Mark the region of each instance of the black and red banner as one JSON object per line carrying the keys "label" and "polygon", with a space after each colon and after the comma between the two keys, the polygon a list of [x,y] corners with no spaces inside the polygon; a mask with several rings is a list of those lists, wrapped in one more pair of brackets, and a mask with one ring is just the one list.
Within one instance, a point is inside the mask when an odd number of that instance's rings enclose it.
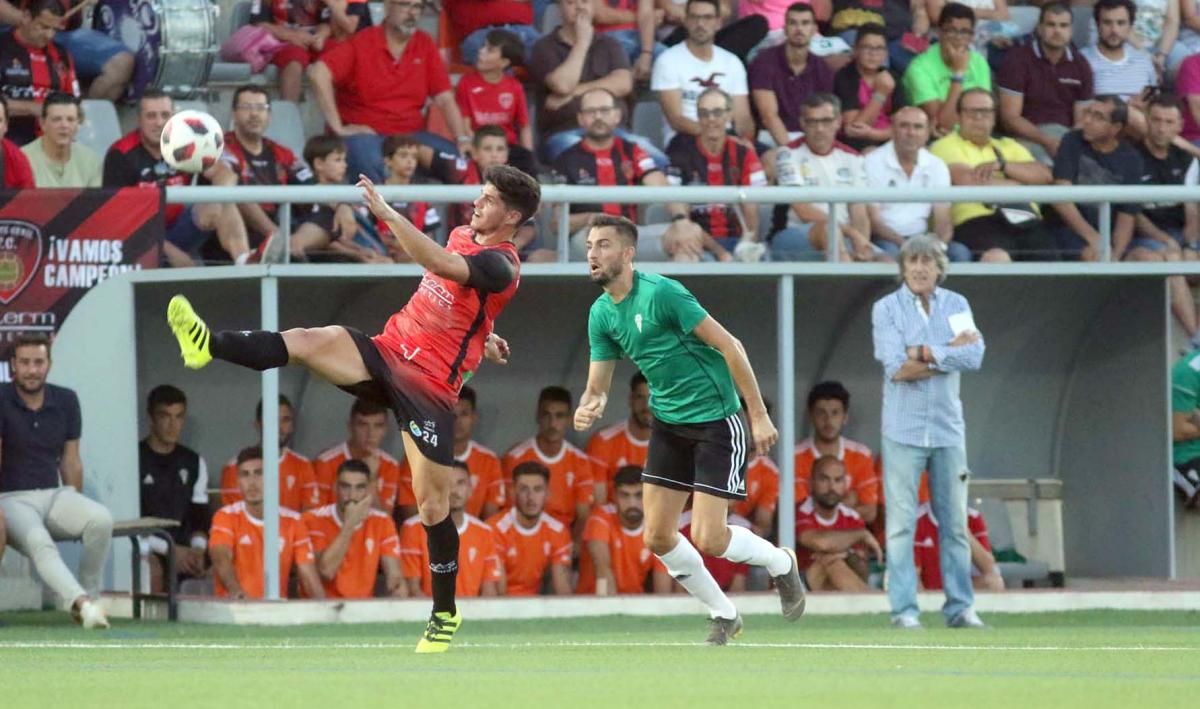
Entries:
{"label": "black and red banner", "polygon": [[[91,288],[103,280],[127,271],[155,267],[159,264],[165,226],[162,193],[156,188],[139,187],[119,189],[35,189],[0,192],[0,352],[8,352],[5,344],[25,332],[40,332],[53,335],[76,303]],[[7,380],[6,366],[0,370],[0,380]]]}

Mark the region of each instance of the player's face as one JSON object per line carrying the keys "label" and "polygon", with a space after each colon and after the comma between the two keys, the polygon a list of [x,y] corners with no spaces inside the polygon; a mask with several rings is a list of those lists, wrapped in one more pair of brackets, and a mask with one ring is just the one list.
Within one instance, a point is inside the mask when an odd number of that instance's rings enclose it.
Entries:
{"label": "player's face", "polygon": [[832,149],[836,135],[840,127],[840,116],[831,104],[824,104],[815,108],[807,107],[802,109],[802,121],[806,136],[806,140],[812,151],[818,154],[826,154]]}
{"label": "player's face", "polygon": [[927,115],[920,109],[911,107],[903,109],[896,114],[892,121],[894,138],[897,152],[907,155],[915,155],[929,140],[929,123]]}
{"label": "player's face", "polygon": [[547,483],[540,475],[519,475],[514,481],[515,506],[520,514],[525,518],[530,519],[538,517],[544,509],[547,496]]}
{"label": "player's face", "polygon": [[787,44],[792,47],[799,49],[807,48],[817,29],[814,15],[810,12],[793,11],[786,13],[784,30]]}
{"label": "player's face", "polygon": [[701,134],[705,138],[723,137],[726,132],[726,126],[728,122],[730,110],[724,97],[719,94],[708,94],[698,102],[697,113]]}
{"label": "player's face", "polygon": [[238,465],[238,485],[246,504],[257,505],[263,503],[263,461],[259,459],[251,459]]}
{"label": "player's face", "polygon": [[811,482],[812,496],[819,506],[825,509],[833,509],[845,498],[847,490],[847,480],[845,470],[841,463],[824,464],[819,470],[814,470]]}
{"label": "player's face", "polygon": [[246,91],[241,94],[234,108],[233,115],[234,128],[240,133],[248,137],[261,137],[265,132],[270,120],[270,104],[267,94],[251,91]]}
{"label": "player's face", "polygon": [[902,261],[904,282],[911,292],[917,295],[928,295],[936,288],[939,271],[938,265],[932,256],[925,254],[918,254],[906,258]]}
{"label": "player's face", "polygon": [[1127,9],[1122,7],[1106,10],[1100,13],[1098,24],[1098,35],[1101,44],[1110,49],[1118,49],[1128,40],[1131,29],[1131,20]]}
{"label": "player's face", "polygon": [[459,400],[455,405],[455,414],[454,439],[455,443],[464,443],[470,440],[475,426],[478,420],[478,415],[473,404],[469,401],[463,400]]}
{"label": "player's face", "polygon": [[538,408],[537,419],[539,430],[539,437],[544,441],[550,443],[556,443],[564,440],[567,429],[571,419],[570,407],[565,403],[557,401],[544,401],[539,404]]}
{"label": "player's face", "polygon": [[493,232],[505,225],[510,219],[515,224],[517,213],[506,206],[497,188],[489,182],[483,188],[479,197],[475,201],[470,227],[479,233],[484,234]]}
{"label": "player's face", "polygon": [[56,104],[49,107],[42,121],[42,126],[45,139],[54,144],[62,147],[69,146],[76,136],[78,132],[80,121],[79,108],[72,104]]}
{"label": "player's face", "polygon": [[29,23],[23,26],[23,35],[28,44],[40,49],[46,47],[53,39],[56,34],[61,18],[48,11],[43,11],[36,17],[31,19]]}
{"label": "player's face", "polygon": [[507,164],[509,155],[507,142],[504,138],[497,136],[486,136],[479,141],[475,148],[476,153],[474,157],[481,171],[497,166]]}
{"label": "player's face", "polygon": [[174,445],[179,442],[186,417],[186,405],[181,403],[160,405],[152,412],[150,424],[152,436],[161,442]]}
{"label": "player's face", "polygon": [[405,39],[411,36],[417,27],[417,21],[423,9],[424,4],[415,0],[385,0],[385,24],[388,30]]}
{"label": "player's face", "polygon": [[870,72],[879,70],[883,65],[887,57],[887,44],[885,38],[874,34],[864,35],[856,42],[854,50],[855,61],[860,69]]}
{"label": "player's face", "polygon": [[841,401],[836,399],[820,399],[815,402],[809,413],[815,434],[820,441],[831,442],[840,437],[847,420],[847,412]]}
{"label": "player's face", "polygon": [[12,378],[18,388],[27,395],[35,395],[43,391],[50,366],[50,358],[48,350],[44,345],[24,345],[16,349],[10,361]]}
{"label": "player's face", "polygon": [[387,431],[387,417],[385,413],[365,415],[355,414],[351,416],[349,427],[349,442],[351,447],[358,450],[376,451],[382,443]]}
{"label": "player's face", "polygon": [[1056,50],[1065,48],[1069,44],[1072,34],[1073,17],[1070,12],[1055,13],[1051,12],[1046,14],[1037,27],[1037,35],[1043,46]]}
{"label": "player's face", "polygon": [[409,146],[397,149],[390,157],[385,160],[386,166],[391,175],[410,179],[415,172],[417,166],[418,160],[417,154],[419,149],[415,146]]}
{"label": "player's face", "polygon": [[321,183],[340,184],[345,182],[347,168],[346,151],[333,151],[323,158],[314,159],[313,169]]}
{"label": "player's face", "polygon": [[352,471],[344,471],[338,474],[336,495],[339,514],[344,512],[346,505],[351,502],[359,502],[371,495],[371,482],[369,476],[360,472]]}
{"label": "player's face", "polygon": [[143,143],[153,146],[154,151],[159,150],[161,135],[164,126],[173,112],[172,100],[168,97],[144,99],[140,102],[140,109],[138,115],[138,127]]}
{"label": "player's face", "polygon": [[622,275],[632,262],[635,249],[627,244],[623,238],[611,227],[592,228],[586,240],[587,256],[591,280],[602,288]]}
{"label": "player's face", "polygon": [[471,481],[469,472],[460,467],[456,466],[452,468],[451,479],[451,483],[449,491],[449,507],[452,512],[460,512],[464,510],[465,505],[471,494]]}
{"label": "player's face", "polygon": [[1180,134],[1182,127],[1182,117],[1180,111],[1173,107],[1154,106],[1149,109],[1148,116],[1148,142],[1154,145],[1165,148]]}
{"label": "player's face", "polygon": [[[289,446],[294,432],[294,414],[290,406],[281,403],[278,408],[279,447],[282,448]],[[255,426],[261,440],[262,427],[260,420],[255,422]]]}
{"label": "player's face", "polygon": [[651,425],[653,417],[649,405],[650,391],[647,383],[640,383],[631,390],[629,401],[630,416],[639,426],[647,428]]}
{"label": "player's face", "polygon": [[695,44],[702,45],[712,43],[720,24],[719,14],[715,3],[694,3],[686,9],[684,23],[689,40]]}
{"label": "player's face", "polygon": [[644,518],[643,495],[643,489],[641,484],[617,486],[615,493],[616,507],[623,526],[629,529],[634,529],[641,525]]}

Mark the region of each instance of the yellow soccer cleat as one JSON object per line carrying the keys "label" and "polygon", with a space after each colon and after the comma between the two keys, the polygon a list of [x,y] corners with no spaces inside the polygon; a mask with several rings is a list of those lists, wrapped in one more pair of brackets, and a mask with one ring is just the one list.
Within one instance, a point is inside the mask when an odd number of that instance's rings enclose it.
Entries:
{"label": "yellow soccer cleat", "polygon": [[189,301],[183,295],[174,295],[169,303],[167,314],[168,322],[180,345],[182,358],[186,367],[199,370],[213,360],[209,349],[210,337],[210,330],[194,311]]}
{"label": "yellow soccer cleat", "polygon": [[447,651],[454,635],[461,625],[462,619],[461,612],[456,610],[455,616],[445,612],[432,613],[425,631],[418,643],[415,652],[420,654],[431,653],[443,653]]}

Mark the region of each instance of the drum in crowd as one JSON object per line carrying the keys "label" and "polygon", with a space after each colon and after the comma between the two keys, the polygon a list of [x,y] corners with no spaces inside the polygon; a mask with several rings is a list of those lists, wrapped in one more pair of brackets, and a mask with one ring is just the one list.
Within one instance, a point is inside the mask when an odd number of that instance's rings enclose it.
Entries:
{"label": "drum in crowd", "polygon": [[120,40],[136,54],[135,72],[126,98],[137,99],[147,88],[158,88],[177,98],[192,98],[205,88],[217,51],[216,21],[219,9],[214,0],[100,0],[93,14],[93,28]]}

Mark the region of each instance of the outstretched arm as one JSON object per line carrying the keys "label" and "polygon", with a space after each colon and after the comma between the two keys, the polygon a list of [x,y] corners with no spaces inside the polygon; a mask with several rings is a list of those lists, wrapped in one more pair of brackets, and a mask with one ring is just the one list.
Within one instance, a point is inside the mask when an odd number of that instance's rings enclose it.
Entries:
{"label": "outstretched arm", "polygon": [[712,316],[706,316],[693,331],[693,334],[702,341],[722,353],[739,392],[746,401],[756,453],[765,456],[779,435],[767,412],[753,371],[747,355],[741,342],[733,336]]}
{"label": "outstretched arm", "polygon": [[580,403],[575,413],[574,420],[574,426],[577,431],[583,431],[589,428],[602,417],[607,403],[607,398],[616,364],[616,359],[590,362],[587,386],[580,399]]}

